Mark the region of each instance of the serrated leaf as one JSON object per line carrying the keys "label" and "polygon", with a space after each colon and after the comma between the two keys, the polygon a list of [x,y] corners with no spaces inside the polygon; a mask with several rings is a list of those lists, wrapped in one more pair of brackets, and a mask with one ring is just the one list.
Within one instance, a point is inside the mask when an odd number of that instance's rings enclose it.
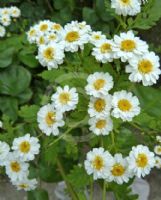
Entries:
{"label": "serrated leaf", "polygon": [[39,109],[40,108],[36,105],[29,105],[31,106],[26,105],[24,106],[22,106],[19,112],[19,116],[23,118],[24,120],[25,121],[31,123],[36,122],[37,117],[37,113]]}

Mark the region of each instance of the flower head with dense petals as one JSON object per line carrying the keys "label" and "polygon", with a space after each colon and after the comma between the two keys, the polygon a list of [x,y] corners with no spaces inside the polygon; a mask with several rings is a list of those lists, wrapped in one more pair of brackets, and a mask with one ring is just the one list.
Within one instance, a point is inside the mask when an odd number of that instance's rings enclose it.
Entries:
{"label": "flower head with dense petals", "polygon": [[1,142],[0,140],[0,166],[4,166],[6,161],[8,158],[8,156],[10,149],[9,145],[5,142]]}
{"label": "flower head with dense petals", "polygon": [[11,17],[17,18],[20,17],[21,13],[21,10],[15,6],[12,6],[8,9],[10,9],[10,13]]}
{"label": "flower head with dense petals", "polygon": [[137,14],[141,11],[141,6],[139,1],[137,0],[111,0],[111,7],[115,9],[115,12],[119,15],[128,16],[126,15],[133,16]]}
{"label": "flower head with dense petals", "polygon": [[59,130],[58,127],[60,127],[64,126],[65,122],[64,124],[62,112],[56,110],[53,104],[48,104],[40,108],[39,112],[37,113],[37,117],[38,125],[41,131],[47,135],[48,136],[52,135],[57,136],[59,134]]}
{"label": "flower head with dense petals", "polygon": [[99,118],[93,117],[91,119],[90,117],[88,124],[89,122],[90,127],[89,130],[93,132],[96,135],[108,135],[113,128],[113,123],[110,117]]}
{"label": "flower head with dense petals", "polygon": [[36,154],[37,155],[39,152],[40,147],[39,140],[35,137],[31,137],[30,134],[25,134],[27,135],[17,138],[14,139],[13,142],[12,148],[19,158],[23,161],[27,161],[34,160]]}
{"label": "flower head with dense petals", "polygon": [[111,107],[111,99],[112,99],[111,95],[105,95],[107,96],[103,96],[99,98],[93,97],[90,98],[89,107],[88,105],[89,109],[88,107],[88,112],[90,116],[90,117],[103,118],[109,116],[110,111]]}
{"label": "flower head with dense petals", "polygon": [[156,154],[161,156],[161,145],[156,145],[154,148],[155,155]]}
{"label": "flower head with dense petals", "polygon": [[106,36],[101,33],[103,32],[99,31],[93,31],[90,36],[90,43],[96,46],[99,45],[97,44],[106,39]]}
{"label": "flower head with dense petals", "polygon": [[113,110],[112,111],[112,115],[116,118],[120,118],[124,121],[132,121],[132,118],[140,113],[139,101],[137,97],[132,94],[131,92],[128,92],[124,90],[117,92],[114,93],[112,100],[112,106]]}
{"label": "flower head with dense petals", "polygon": [[69,86],[67,85],[65,86],[63,87],[65,88],[58,87],[56,93],[52,95],[51,100],[52,100],[54,104],[56,109],[59,110],[61,110],[63,112],[73,110],[75,109],[77,104],[78,104],[78,94],[76,90],[76,88],[69,88]]}
{"label": "flower head with dense petals", "polygon": [[31,191],[35,189],[36,189],[38,183],[36,179],[31,179],[25,178],[22,180],[13,181],[12,184],[16,186],[17,190]]}
{"label": "flower head with dense petals", "polygon": [[137,146],[132,148],[131,152],[130,153],[128,158],[129,170],[135,175],[140,178],[141,176],[144,177],[144,176],[149,174],[151,170],[155,165],[155,160],[154,153],[149,151],[149,148],[147,146],[139,145]]}
{"label": "flower head with dense petals", "polygon": [[6,32],[5,28],[4,27],[0,25],[0,38],[5,36]]}
{"label": "flower head with dense petals", "polygon": [[114,37],[114,49],[113,47],[114,57],[116,58],[120,58],[122,62],[130,61],[133,57],[136,57],[141,56],[148,52],[148,47],[147,43],[143,41],[138,37],[135,36],[133,32],[134,31],[129,31],[126,33],[121,33],[120,36],[116,35]]}
{"label": "flower head with dense petals", "polygon": [[155,166],[157,169],[161,169],[161,158],[159,156],[155,156]]}
{"label": "flower head with dense petals", "polygon": [[11,24],[11,20],[10,16],[6,15],[4,15],[0,17],[0,23],[4,26],[6,27],[10,25]]}
{"label": "flower head with dense petals", "polygon": [[110,165],[110,163],[112,159],[112,157],[110,153],[106,151],[101,147],[99,148],[95,148],[91,151],[87,153],[87,157],[84,163],[85,167],[86,170],[88,175],[93,175],[94,180],[102,178],[106,178],[108,175],[107,170]]}
{"label": "flower head with dense petals", "polygon": [[103,94],[104,96],[108,94],[108,91],[112,89],[114,84],[113,81],[113,80],[112,76],[108,73],[99,72],[95,72],[95,73],[89,75],[87,79],[88,84],[87,85],[85,88],[87,94],[90,95],[94,96],[95,97],[101,97]]}
{"label": "flower head with dense petals", "polygon": [[130,81],[135,82],[142,82],[144,86],[150,86],[154,84],[156,84],[157,80],[158,80],[161,73],[160,67],[159,56],[155,55],[155,53],[153,52],[149,52],[140,57],[136,57],[129,61],[129,65],[126,66],[126,72],[129,73],[130,73],[129,78]]}

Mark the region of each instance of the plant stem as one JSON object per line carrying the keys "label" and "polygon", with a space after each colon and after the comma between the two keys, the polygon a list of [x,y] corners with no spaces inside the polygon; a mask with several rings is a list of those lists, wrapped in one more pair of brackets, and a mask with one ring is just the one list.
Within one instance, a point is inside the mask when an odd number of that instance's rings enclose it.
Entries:
{"label": "plant stem", "polygon": [[78,198],[73,189],[71,185],[68,181],[63,167],[59,159],[57,157],[57,165],[61,175],[65,182],[68,190],[72,199],[73,200],[78,200]]}
{"label": "plant stem", "polygon": [[102,200],[106,200],[106,181],[104,181],[103,186],[103,187]]}
{"label": "plant stem", "polygon": [[111,134],[112,146],[114,149],[116,153],[116,148],[115,141],[114,132],[112,130]]}

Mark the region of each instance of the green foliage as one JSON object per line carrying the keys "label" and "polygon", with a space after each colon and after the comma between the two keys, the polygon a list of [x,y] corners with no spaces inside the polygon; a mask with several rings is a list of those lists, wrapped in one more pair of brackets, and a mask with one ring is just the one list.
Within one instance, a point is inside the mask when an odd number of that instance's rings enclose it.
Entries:
{"label": "green foliage", "polygon": [[25,122],[31,123],[36,122],[37,117],[37,113],[39,109],[40,108],[36,105],[29,105],[31,106],[24,105],[26,106],[22,106],[19,112],[19,116],[23,118]]}
{"label": "green foliage", "polygon": [[43,189],[35,189],[37,190],[28,192],[28,200],[49,200],[49,197],[47,191]]}

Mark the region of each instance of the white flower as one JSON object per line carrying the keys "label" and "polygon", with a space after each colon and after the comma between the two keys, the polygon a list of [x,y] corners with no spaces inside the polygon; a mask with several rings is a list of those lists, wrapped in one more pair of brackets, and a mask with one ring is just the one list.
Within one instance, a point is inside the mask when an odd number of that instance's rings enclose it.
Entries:
{"label": "white flower", "polygon": [[10,8],[10,13],[11,17],[17,18],[20,17],[21,13],[20,9],[16,8],[18,7],[13,6],[11,7]]}
{"label": "white flower", "polygon": [[12,184],[16,186],[17,190],[31,191],[32,190],[36,189],[38,183],[36,179],[31,179],[25,178],[22,180],[13,181]]}
{"label": "white flower", "polygon": [[64,53],[64,47],[62,45],[52,42],[47,45],[41,45],[38,50],[38,55],[36,57],[39,61],[41,65],[48,68],[48,70],[51,70],[53,68],[58,68],[58,65],[63,63],[63,60],[65,56]]}
{"label": "white flower", "polygon": [[101,33],[103,32],[99,31],[93,31],[90,36],[90,43],[92,43],[94,45],[98,44],[98,42],[102,42],[101,41],[106,39],[106,36]]}
{"label": "white flower", "polygon": [[103,96],[99,98],[91,97],[90,100],[88,108],[88,112],[91,118],[92,117],[100,118],[104,117],[102,118],[109,116],[109,114],[111,107],[111,99],[112,99],[111,95],[105,95],[107,96]]}
{"label": "white flower", "polygon": [[6,33],[6,31],[4,27],[0,25],[0,37],[4,37]]}
{"label": "white flower", "polygon": [[156,136],[156,141],[160,143],[161,143],[161,136],[157,135],[159,136]]}
{"label": "white flower", "polygon": [[135,147],[132,147],[132,149],[130,153],[128,158],[129,168],[136,176],[140,178],[141,176],[144,177],[144,176],[149,174],[151,170],[155,165],[155,160],[154,153],[149,151],[149,148],[147,146],[139,145]]}
{"label": "white flower", "polygon": [[157,169],[161,169],[161,158],[159,156],[155,156],[155,166]]}
{"label": "white flower", "polygon": [[76,90],[76,88],[69,88],[69,86],[68,85],[64,86],[64,88],[58,87],[57,86],[57,90],[56,93],[52,95],[51,99],[53,102],[55,107],[58,111],[62,111],[63,112],[73,110],[75,109],[77,104],[78,104],[78,94]]}
{"label": "white flower", "polygon": [[81,30],[85,33],[86,33],[90,34],[92,31],[91,26],[86,24],[86,22],[84,21],[77,23],[79,22],[75,21],[75,26],[78,26],[80,30]]}
{"label": "white flower", "polygon": [[156,145],[154,148],[154,150],[155,154],[160,155],[161,155],[161,145]]}
{"label": "white flower", "polygon": [[96,59],[98,61],[104,63],[108,62],[112,62],[113,60],[113,56],[114,56],[113,52],[113,48],[114,44],[112,40],[110,40],[104,39],[106,40],[102,40],[94,45],[97,46],[93,48],[92,54]]}
{"label": "white flower", "polygon": [[8,156],[10,149],[9,145],[5,142],[1,142],[0,140],[0,166],[4,166],[6,161],[8,158]]}
{"label": "white flower", "polygon": [[0,8],[0,16],[5,16],[10,17],[10,8],[4,7],[5,8]]}
{"label": "white flower", "polygon": [[25,134],[27,135],[17,138],[14,139],[13,142],[12,148],[20,159],[20,160],[25,161],[35,160],[34,159],[36,154],[37,155],[39,152],[40,147],[39,140],[35,137],[31,137],[30,134]]}
{"label": "white flower", "polygon": [[51,32],[45,36],[45,41],[48,43],[52,42],[56,42],[56,43],[60,42],[62,38],[61,39],[61,34],[55,33],[56,32]]}
{"label": "white flower", "polygon": [[0,17],[0,22],[2,25],[7,27],[8,26],[11,24],[11,20],[10,16],[6,15],[4,15]]}
{"label": "white flower", "polygon": [[132,176],[129,171],[128,166],[128,164],[127,159],[122,157],[122,154],[115,154],[110,164],[110,168],[109,166],[108,171],[109,175],[106,180],[109,182],[112,182],[113,181],[117,183],[118,184],[123,184],[125,182],[127,183],[128,182],[130,177],[132,177]]}
{"label": "white flower", "polygon": [[87,94],[89,95],[93,95],[95,97],[101,97],[103,95],[107,95],[109,90],[111,90],[113,88],[113,84],[114,85],[112,76],[108,73],[98,72],[96,72],[88,76],[87,81],[88,83],[86,87],[85,88]]}
{"label": "white flower", "polygon": [[62,42],[65,48],[65,51],[76,52],[80,49],[78,48],[82,49],[84,48],[84,44],[88,43],[89,39],[89,35],[85,30],[80,28],[78,23],[76,23],[76,26],[74,22],[70,22],[72,23],[65,25],[64,29],[61,34],[62,34],[63,40]]}
{"label": "white flower", "polygon": [[137,0],[111,0],[111,7],[115,9],[115,12],[119,15],[128,16],[126,15],[133,16],[137,14],[141,11],[141,6],[139,1]]}
{"label": "white flower", "polygon": [[47,38],[43,35],[45,34],[40,33],[37,37],[36,35],[36,40],[35,38],[36,43],[38,46],[43,45],[45,45],[47,42]]}
{"label": "white flower", "polygon": [[42,22],[41,20],[37,26],[39,31],[40,32],[44,34],[48,34],[49,30],[50,31],[52,24],[53,23],[49,20],[43,20]]}
{"label": "white flower", "polygon": [[111,159],[112,161],[112,156],[106,151],[101,147],[102,148],[95,148],[91,151],[87,153],[87,157],[84,163],[85,167],[86,170],[88,175],[93,175],[94,180],[102,178],[106,178],[108,174],[107,175],[108,169],[108,168],[110,165]]}
{"label": "white flower", "polygon": [[108,135],[113,128],[113,123],[110,117],[99,118],[99,119],[95,117],[91,118],[90,117],[88,124],[89,122],[90,127],[89,130],[93,132],[96,135]]}
{"label": "white flower", "polygon": [[59,130],[58,127],[62,127],[65,124],[62,118],[63,118],[62,114],[61,112],[56,110],[52,104],[48,104],[40,108],[39,112],[37,113],[37,117],[38,125],[41,131],[47,135],[48,136],[52,135],[57,136],[59,134]]}
{"label": "white flower", "polygon": [[115,35],[114,38],[114,47],[113,49],[114,53],[114,57],[116,58],[120,58],[122,62],[124,62],[132,60],[134,57],[141,56],[148,52],[148,46],[146,42],[141,40],[139,37],[135,37],[133,31],[129,31],[126,33],[124,32],[119,35],[121,36]]}
{"label": "white flower", "polygon": [[160,67],[159,56],[155,55],[155,53],[154,52],[151,52],[144,54],[142,57],[134,58],[129,61],[129,65],[126,66],[126,72],[129,73],[130,73],[129,78],[130,81],[135,82],[142,82],[144,86],[150,86],[156,83],[159,78],[159,76],[161,73]]}
{"label": "white flower", "polygon": [[51,28],[50,31],[58,32],[58,33],[63,30],[63,28],[60,24],[52,22],[51,24]]}
{"label": "white flower", "polygon": [[27,33],[27,38],[28,40],[31,44],[36,42],[37,38],[40,34],[40,31],[39,33],[38,28],[36,24],[35,26],[31,27]]}
{"label": "white flower", "polygon": [[131,93],[124,90],[117,92],[114,93],[112,100],[112,108],[113,106],[112,115],[116,118],[120,118],[124,121],[132,121],[133,117],[139,115],[140,111],[139,102],[138,98]]}
{"label": "white flower", "polygon": [[0,128],[3,128],[3,123],[4,122],[0,121]]}
{"label": "white flower", "polygon": [[12,181],[22,180],[26,177],[27,177],[29,173],[29,169],[28,171],[29,164],[21,161],[17,156],[16,153],[12,152],[11,151],[8,155],[7,161],[6,161],[5,165],[6,169],[6,173]]}

